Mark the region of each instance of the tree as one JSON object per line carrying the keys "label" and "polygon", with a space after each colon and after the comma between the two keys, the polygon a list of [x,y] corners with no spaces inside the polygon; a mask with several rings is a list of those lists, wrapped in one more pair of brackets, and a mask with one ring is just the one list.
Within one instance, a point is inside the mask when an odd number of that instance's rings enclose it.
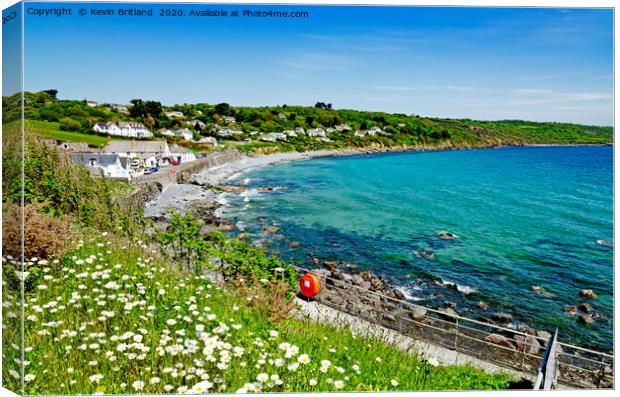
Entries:
{"label": "tree", "polygon": [[215,106],[215,110],[217,114],[224,116],[229,116],[231,112],[231,108],[229,104],[225,103],[220,103],[216,105]]}
{"label": "tree", "polygon": [[42,91],[50,95],[53,99],[57,99],[58,90],[54,89],[51,89]]}
{"label": "tree", "polygon": [[315,108],[324,109],[332,109],[332,104],[330,103],[318,102],[315,104]]}
{"label": "tree", "polygon": [[129,110],[130,116],[134,118],[138,119],[145,123],[150,123],[152,128],[158,125],[157,119],[162,115],[163,109],[160,102],[156,101],[144,101],[141,99],[133,99],[129,102],[133,105]]}
{"label": "tree", "polygon": [[145,110],[147,114],[151,116],[155,119],[159,118],[162,114],[163,110],[161,103],[157,101],[146,101],[144,105]]}

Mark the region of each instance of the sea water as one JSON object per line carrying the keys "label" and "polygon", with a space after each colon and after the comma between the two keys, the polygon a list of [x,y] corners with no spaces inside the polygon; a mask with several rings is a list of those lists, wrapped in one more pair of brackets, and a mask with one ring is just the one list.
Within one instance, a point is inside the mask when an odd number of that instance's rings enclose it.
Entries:
{"label": "sea water", "polygon": [[[310,257],[355,264],[359,270],[369,270],[384,276],[418,303],[434,307],[455,303],[460,314],[476,318],[498,312],[511,313],[517,322],[552,332],[558,327],[560,340],[605,350],[612,349],[613,327],[613,220],[613,147],[555,147],[549,146],[470,150],[415,152],[319,158],[270,166],[244,174],[235,182],[249,189],[244,193],[232,196],[224,216],[234,219],[257,244],[262,244],[283,259],[312,268]],[[593,325],[585,325],[566,311],[566,305],[576,305],[581,302],[590,302],[596,319]],[[591,301],[578,295],[581,289],[592,289],[599,297]],[[455,239],[442,239],[437,234],[443,231],[457,235]],[[265,226],[278,226],[274,233],[265,233]],[[489,310],[479,309],[479,301],[488,304]]]}

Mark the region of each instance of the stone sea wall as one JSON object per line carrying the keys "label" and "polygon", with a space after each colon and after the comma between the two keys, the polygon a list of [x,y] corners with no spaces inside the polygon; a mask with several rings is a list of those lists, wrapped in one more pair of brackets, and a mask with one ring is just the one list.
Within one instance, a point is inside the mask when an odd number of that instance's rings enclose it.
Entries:
{"label": "stone sea wall", "polygon": [[191,175],[202,172],[211,168],[223,165],[243,158],[244,154],[236,150],[228,150],[220,152],[211,153],[202,158],[196,160],[192,162],[161,170],[156,173],[142,176],[135,179],[136,189],[130,196],[114,199],[120,206],[128,210],[143,210],[147,203],[158,199],[163,191],[170,185],[189,182]]}

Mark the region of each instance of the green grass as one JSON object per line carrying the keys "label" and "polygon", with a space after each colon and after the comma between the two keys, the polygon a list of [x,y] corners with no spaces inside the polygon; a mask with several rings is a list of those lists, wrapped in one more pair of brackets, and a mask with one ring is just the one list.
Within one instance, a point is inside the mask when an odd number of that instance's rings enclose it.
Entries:
{"label": "green grass", "polygon": [[61,141],[74,142],[84,142],[93,147],[100,147],[106,144],[107,140],[105,137],[93,134],[89,134],[65,131],[60,131],[58,123],[52,122],[33,120],[25,120],[25,129],[26,133],[35,133],[43,137]]}
{"label": "green grass", "polygon": [[130,195],[135,189],[135,187],[132,183],[119,181],[108,181],[108,185],[113,198],[120,197],[126,197]]}
{"label": "green grass", "polygon": [[[234,290],[217,288],[203,276],[175,271],[175,267],[152,255],[151,247],[103,235],[90,238],[59,262],[36,261],[27,269],[25,298],[26,394],[156,393],[177,392],[208,387],[210,392],[233,392],[243,388],[271,391],[301,392],[342,390],[349,391],[494,389],[506,388],[511,380],[507,375],[490,375],[470,367],[436,367],[379,340],[354,336],[347,330],[295,319],[272,323]],[[2,368],[6,387],[18,389],[18,380],[14,377],[17,364],[9,363]],[[12,300],[7,294],[17,282],[10,264],[4,264],[5,302]],[[19,329],[4,327],[4,337],[9,341]],[[7,312],[5,323],[13,317]],[[4,308],[11,313],[11,305]]]}

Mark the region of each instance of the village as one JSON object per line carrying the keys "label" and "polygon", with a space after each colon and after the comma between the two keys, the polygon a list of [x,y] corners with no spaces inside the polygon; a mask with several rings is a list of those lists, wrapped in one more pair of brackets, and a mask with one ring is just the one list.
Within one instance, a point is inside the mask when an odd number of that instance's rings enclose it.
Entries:
{"label": "village", "polygon": [[[159,128],[156,132],[149,130],[143,123],[132,121],[116,121],[98,122],[93,125],[92,130],[96,134],[108,136],[108,143],[100,149],[94,149],[82,142],[64,142],[58,145],[59,149],[69,153],[73,162],[85,166],[95,175],[103,175],[109,178],[127,181],[149,174],[164,171],[174,172],[174,166],[194,161],[199,157],[204,156],[204,152],[218,147],[223,141],[232,146],[256,142],[273,143],[303,136],[324,142],[331,142],[329,135],[335,132],[347,132],[358,138],[379,135],[390,135],[379,127],[372,127],[365,130],[355,130],[348,124],[341,124],[326,128],[317,127],[305,129],[301,127],[275,132],[243,131],[236,125],[237,119],[232,116],[221,116],[221,125],[216,123],[208,124],[196,118],[188,116],[181,111],[167,110],[162,114],[179,128]],[[114,104],[100,104],[94,101],[86,100],[86,106],[91,107],[104,106],[122,114],[129,114],[130,105]],[[280,112],[277,117],[283,120],[288,116]]]}

